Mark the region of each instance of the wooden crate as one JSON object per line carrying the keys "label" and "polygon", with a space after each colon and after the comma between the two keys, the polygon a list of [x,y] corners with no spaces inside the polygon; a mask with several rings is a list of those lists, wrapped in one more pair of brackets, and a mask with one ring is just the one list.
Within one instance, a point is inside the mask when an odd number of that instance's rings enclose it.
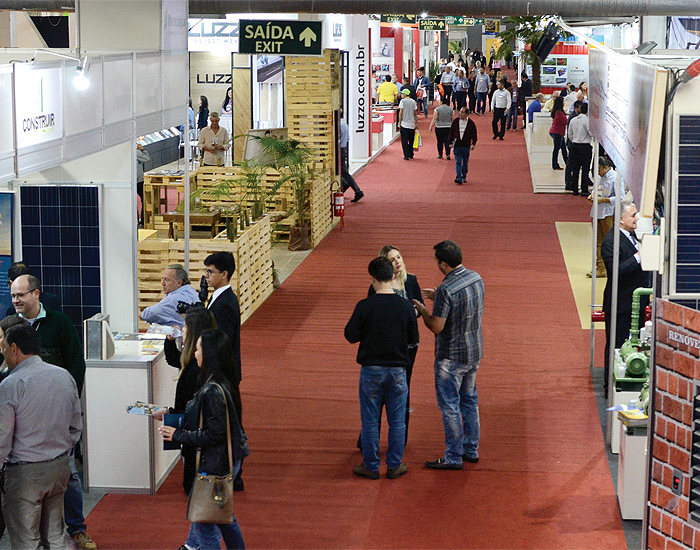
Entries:
{"label": "wooden crate", "polygon": [[[263,217],[248,228],[232,243],[226,239],[190,240],[190,266],[189,275],[193,287],[198,291],[200,278],[204,273],[204,260],[209,254],[219,251],[227,251],[232,253],[236,260],[236,270],[231,279],[231,287],[238,296],[241,307],[241,319],[243,323],[272,292],[272,264],[270,230],[271,225],[268,217]],[[163,297],[160,279],[163,271],[167,265],[177,263],[184,265],[184,241],[150,238],[138,243],[139,311],[160,301]],[[148,325],[140,321],[140,329],[146,330]]]}
{"label": "wooden crate", "polygon": [[[155,225],[154,220],[161,212],[161,207],[163,203],[160,196],[162,188],[166,188],[166,193],[168,188],[175,188],[178,195],[178,205],[180,201],[180,194],[183,194],[184,201],[184,175],[170,175],[155,173],[145,173],[144,178],[143,209],[144,227],[151,229],[159,229]],[[196,183],[195,172],[190,172],[190,192],[196,190]]]}

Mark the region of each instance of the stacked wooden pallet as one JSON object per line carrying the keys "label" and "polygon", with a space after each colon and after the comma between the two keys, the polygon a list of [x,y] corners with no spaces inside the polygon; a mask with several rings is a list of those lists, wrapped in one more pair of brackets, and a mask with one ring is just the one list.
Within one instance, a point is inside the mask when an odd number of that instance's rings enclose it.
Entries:
{"label": "stacked wooden pallet", "polygon": [[[144,188],[143,207],[144,227],[151,229],[167,229],[168,224],[163,222],[160,216],[163,205],[167,204],[167,189],[175,188],[178,195],[178,203],[184,199],[184,175],[161,174],[156,172],[144,174]],[[193,171],[190,175],[190,192],[196,190],[196,181],[195,174]],[[165,189],[166,196],[161,198],[161,189]]]}
{"label": "stacked wooden pallet", "polygon": [[[190,277],[193,287],[198,291],[200,278],[204,273],[204,260],[208,255],[218,251],[230,251],[236,260],[236,271],[231,279],[231,286],[238,296],[241,307],[241,320],[245,321],[273,291],[272,282],[272,265],[270,232],[271,226],[269,219],[266,215],[241,233],[234,243],[224,239],[190,240]],[[150,238],[138,243],[139,312],[146,307],[154,305],[163,298],[160,281],[162,273],[167,265],[177,263],[184,265],[184,241]],[[146,330],[147,324],[141,322],[139,327]]]}

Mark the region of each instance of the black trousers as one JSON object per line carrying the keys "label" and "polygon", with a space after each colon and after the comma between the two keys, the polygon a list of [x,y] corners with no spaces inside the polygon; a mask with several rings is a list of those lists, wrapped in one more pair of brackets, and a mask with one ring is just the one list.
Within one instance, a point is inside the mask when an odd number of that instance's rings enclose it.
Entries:
{"label": "black trousers", "polygon": [[450,151],[449,136],[450,128],[440,128],[436,127],[435,132],[437,140],[437,147],[438,153],[441,157],[443,154],[443,146],[445,151],[446,156],[450,157]]}
{"label": "black trousers", "polygon": [[452,95],[452,91],[453,89],[452,84],[443,84],[443,87],[445,92],[444,96],[448,101],[448,105],[449,103]]}
{"label": "black trousers", "polygon": [[580,178],[580,194],[587,194],[592,183],[589,176],[592,156],[592,145],[583,143],[572,143],[569,154],[572,163],[571,172],[571,188],[575,193],[579,186],[579,175],[582,171]]}
{"label": "black trousers", "polygon": [[403,153],[405,159],[413,158],[414,155],[413,150],[413,145],[415,138],[415,129],[411,129],[402,127],[401,126],[400,131]]}
{"label": "black trousers", "polygon": [[[506,112],[505,108],[494,108],[493,111],[492,128],[494,137],[502,138],[505,134],[506,120]],[[497,128],[500,121],[500,130]]]}
{"label": "black trousers", "polygon": [[455,93],[454,91],[454,96],[456,104],[456,109],[459,111],[462,107],[466,106],[467,95],[467,91],[456,91]]}
{"label": "black trousers", "polygon": [[341,150],[341,188],[342,192],[346,192],[348,188],[352,188],[355,194],[361,193],[360,189],[353,177],[348,171],[349,161],[348,148],[344,146]]}

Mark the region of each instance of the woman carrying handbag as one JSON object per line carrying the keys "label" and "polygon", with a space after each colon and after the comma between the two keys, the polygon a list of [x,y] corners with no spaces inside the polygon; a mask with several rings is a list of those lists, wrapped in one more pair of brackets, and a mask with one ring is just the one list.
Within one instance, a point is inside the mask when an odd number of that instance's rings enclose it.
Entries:
{"label": "woman carrying handbag", "polygon": [[225,334],[218,330],[205,330],[197,341],[195,355],[200,371],[201,386],[191,401],[186,405],[184,428],[178,429],[168,426],[160,427],[164,441],[174,441],[183,445],[196,448],[196,472],[189,498],[187,517],[192,523],[185,548],[207,550],[220,548],[220,539],[223,538],[227,549],[245,549],[243,537],[233,511],[233,480],[243,458],[249,454],[247,439],[239,423],[233,396],[232,388],[235,384],[231,344]]}

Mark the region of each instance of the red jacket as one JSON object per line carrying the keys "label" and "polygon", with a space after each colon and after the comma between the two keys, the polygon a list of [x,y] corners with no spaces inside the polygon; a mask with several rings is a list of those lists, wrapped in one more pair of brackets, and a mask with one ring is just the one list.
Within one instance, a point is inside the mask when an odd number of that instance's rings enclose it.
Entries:
{"label": "red jacket", "polygon": [[550,133],[564,136],[566,132],[567,120],[566,114],[562,111],[557,111],[553,119],[553,122],[550,129]]}
{"label": "red jacket", "polygon": [[475,145],[477,141],[477,130],[474,122],[470,119],[468,119],[466,129],[463,137],[459,135],[459,125],[460,119],[456,118],[452,123],[449,134],[449,142],[455,141],[454,146],[457,147],[468,147],[471,145]]}

